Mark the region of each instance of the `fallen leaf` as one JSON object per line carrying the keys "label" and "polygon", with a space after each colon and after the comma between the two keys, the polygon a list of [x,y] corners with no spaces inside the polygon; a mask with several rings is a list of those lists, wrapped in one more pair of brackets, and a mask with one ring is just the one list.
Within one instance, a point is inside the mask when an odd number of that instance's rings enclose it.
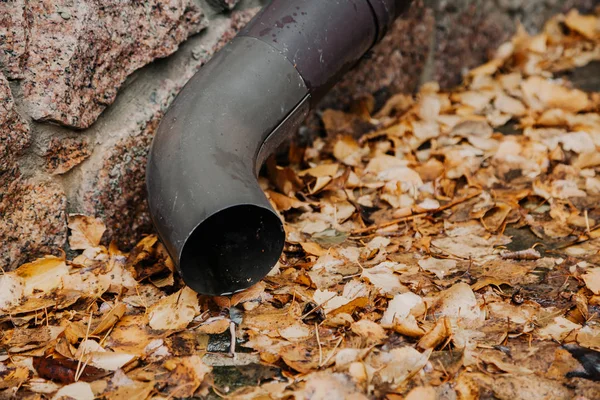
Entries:
{"label": "fallen leaf", "polygon": [[577,330],[581,328],[581,325],[572,322],[563,317],[558,316],[554,318],[553,322],[538,330],[537,335],[542,339],[551,339],[561,341],[568,335],[572,332]]}
{"label": "fallen leaf", "polygon": [[171,396],[179,398],[189,398],[193,395],[204,380],[206,375],[211,372],[212,368],[204,363],[199,355],[193,355],[186,357],[178,358],[167,360],[173,367],[165,382],[170,386],[167,391]]}
{"label": "fallen leaf", "polygon": [[303,176],[308,175],[318,178],[334,177],[336,175],[339,168],[339,164],[334,163],[330,164],[320,164],[319,166],[307,169],[302,171],[298,173],[299,176]]}
{"label": "fallen leaf", "polygon": [[265,290],[266,286],[263,282],[259,282],[251,287],[240,292],[234,294],[231,298],[231,306],[235,306],[242,303],[254,300],[260,299]]}
{"label": "fallen leaf", "polygon": [[333,148],[333,154],[336,159],[345,164],[351,166],[359,166],[361,162],[364,152],[357,142],[353,138],[349,136],[343,136],[336,141]]}
{"label": "fallen leaf", "polygon": [[85,382],[78,382],[65,386],[58,390],[52,398],[52,400],[74,399],[81,400],[93,400],[95,397],[93,392],[89,383]]}
{"label": "fallen leaf", "polygon": [[279,334],[285,339],[293,342],[296,341],[306,340],[312,335],[311,330],[307,327],[301,324],[294,324],[296,325],[289,326],[283,329],[279,330]]}
{"label": "fallen leaf", "polygon": [[35,292],[48,292],[61,286],[61,278],[69,273],[69,270],[64,259],[52,256],[47,256],[29,263],[21,265],[14,273],[17,277],[21,279],[23,283],[23,295],[28,296]]}
{"label": "fallen leaf", "polygon": [[149,324],[151,328],[157,330],[184,329],[200,311],[198,300],[197,293],[186,287],[177,292],[164,298],[150,308],[149,313]]}
{"label": "fallen leaf", "polygon": [[156,382],[152,381],[144,382],[136,381],[132,381],[130,384],[117,386],[114,390],[101,393],[107,398],[114,399],[118,399],[141,400],[148,398],[151,393],[154,389]]}
{"label": "fallen leaf", "polygon": [[589,39],[593,39],[597,38],[600,34],[600,26],[599,19],[593,15],[581,15],[576,9],[572,9],[566,16],[565,21],[564,21],[567,26],[574,31],[579,33],[585,37]]}
{"label": "fallen leaf", "polygon": [[488,355],[480,358],[486,363],[494,365],[495,367],[504,372],[512,374],[531,374],[534,372],[529,369],[522,366],[516,365],[515,364],[503,361],[496,355],[492,356]]}
{"label": "fallen leaf", "polygon": [[399,278],[391,268],[389,264],[384,262],[374,267],[368,269],[364,269],[361,276],[366,279],[382,293],[388,295],[394,295],[398,293],[402,293],[408,291],[406,287],[400,283]]}
{"label": "fallen leaf", "polygon": [[8,310],[20,303],[21,300],[24,295],[24,284],[23,280],[13,274],[6,274],[0,275],[0,311]]}
{"label": "fallen leaf", "polygon": [[422,387],[417,387],[413,389],[409,392],[405,398],[405,400],[437,400],[437,395],[436,391],[433,387],[429,386],[420,386]]}
{"label": "fallen leaf", "polygon": [[40,377],[64,384],[69,384],[75,382],[76,372],[79,371],[80,375],[79,380],[89,382],[99,379],[109,374],[110,372],[89,365],[85,366],[81,366],[77,360],[62,359],[58,359],[42,357],[33,357],[33,366]]}
{"label": "fallen leaf", "polygon": [[399,386],[408,379],[420,371],[426,364],[431,354],[431,349],[421,353],[411,347],[403,347],[394,349],[387,353],[381,353],[377,360],[382,366],[380,370],[374,375],[383,382],[391,384],[394,388]]}
{"label": "fallen leaf", "polygon": [[408,317],[414,309],[419,310],[416,314],[422,314],[425,310],[424,303],[421,297],[411,292],[400,294],[396,294],[392,300],[388,304],[388,306],[383,315],[380,322],[383,327],[392,327],[396,318],[402,319]]}
{"label": "fallen leaf", "polygon": [[422,268],[427,271],[434,273],[439,279],[442,279],[449,274],[455,270],[457,264],[456,260],[446,259],[426,258],[428,259],[419,260],[418,264]]}
{"label": "fallen leaf", "polygon": [[195,331],[202,334],[221,334],[227,331],[230,327],[231,322],[229,318],[221,317],[213,317],[208,319],[195,328]]}
{"label": "fallen leaf", "polygon": [[477,320],[481,318],[481,312],[474,294],[470,286],[465,283],[459,283],[454,285],[450,288],[440,293],[436,301],[431,308],[431,312],[435,315],[440,317],[445,316],[455,318],[461,318],[469,320]]}
{"label": "fallen leaf", "polygon": [[366,320],[363,319],[352,324],[351,327],[352,332],[358,335],[370,344],[378,344],[382,342],[387,336],[384,329],[378,324],[372,321]]}
{"label": "fallen leaf", "polygon": [[452,328],[451,323],[448,317],[443,317],[437,321],[433,327],[426,333],[422,336],[417,345],[418,348],[424,350],[430,349],[434,349],[438,346],[446,341],[452,334]]}
{"label": "fallen leaf", "polygon": [[106,229],[102,219],[78,214],[70,214],[68,218],[68,227],[71,231],[69,238],[69,245],[72,250],[85,250],[89,248],[93,248],[99,246],[102,237]]}
{"label": "fallen leaf", "polygon": [[303,242],[299,244],[303,247],[302,248],[306,253],[318,256],[322,256],[327,254],[327,250],[323,249],[319,244],[312,242]]}
{"label": "fallen leaf", "polygon": [[586,285],[594,294],[599,295],[600,293],[600,268],[592,268],[588,270],[587,269],[586,273],[581,276]]}
{"label": "fallen leaf", "polygon": [[291,197],[272,191],[266,191],[268,197],[275,203],[277,210],[282,211],[287,211],[293,208],[296,209],[306,211],[312,211],[309,205],[295,198]]}
{"label": "fallen leaf", "polygon": [[525,101],[534,110],[539,111],[551,108],[559,108],[567,111],[576,113],[585,110],[591,105],[587,94],[577,89],[569,89],[551,81],[538,76],[531,76],[521,84]]}

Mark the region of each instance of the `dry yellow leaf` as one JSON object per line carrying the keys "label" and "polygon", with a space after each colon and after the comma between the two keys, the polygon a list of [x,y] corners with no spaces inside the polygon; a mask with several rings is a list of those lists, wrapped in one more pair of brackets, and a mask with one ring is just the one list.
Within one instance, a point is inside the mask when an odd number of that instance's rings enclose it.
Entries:
{"label": "dry yellow leaf", "polygon": [[62,277],[68,275],[69,270],[64,259],[52,256],[47,256],[29,263],[21,265],[14,273],[17,277],[21,279],[24,285],[23,290],[23,295],[26,296],[36,292],[48,292],[60,287],[62,283]]}
{"label": "dry yellow leaf", "polygon": [[532,76],[521,84],[525,100],[530,107],[537,111],[543,111],[544,109],[557,108],[576,113],[588,109],[591,103],[587,94],[581,90],[568,88],[538,76]]}
{"label": "dry yellow leaf", "polygon": [[99,246],[102,236],[106,229],[102,219],[78,214],[71,214],[68,218],[68,227],[71,231],[69,238],[69,246],[74,250],[83,250]]}
{"label": "dry yellow leaf", "polygon": [[92,332],[92,335],[97,335],[107,331],[113,327],[123,316],[126,310],[126,305],[123,303],[118,303],[105,315]]}
{"label": "dry yellow leaf", "polygon": [[152,329],[161,330],[184,329],[200,311],[200,307],[198,301],[198,294],[191,289],[186,287],[177,292],[164,298],[159,301],[149,309],[149,324]]}
{"label": "dry yellow leaf", "polygon": [[575,8],[567,14],[565,19],[565,23],[568,27],[574,31],[579,33],[588,39],[593,39],[597,38],[600,34],[600,18],[593,15],[581,15]]}
{"label": "dry yellow leaf", "polygon": [[394,388],[399,386],[408,379],[419,372],[427,363],[432,351],[428,349],[422,353],[411,347],[402,347],[391,350],[389,353],[381,353],[378,360],[383,367],[374,374],[382,381],[391,384]]}
{"label": "dry yellow leaf", "polygon": [[582,275],[582,279],[583,279],[586,285],[594,294],[599,295],[600,293],[600,268],[596,267],[597,268],[592,268],[586,271],[586,273]]}
{"label": "dry yellow leaf", "polygon": [[329,164],[321,164],[315,167],[304,170],[299,172],[298,175],[301,176],[309,175],[316,178],[333,177],[336,175],[339,168],[339,164],[335,163]]}

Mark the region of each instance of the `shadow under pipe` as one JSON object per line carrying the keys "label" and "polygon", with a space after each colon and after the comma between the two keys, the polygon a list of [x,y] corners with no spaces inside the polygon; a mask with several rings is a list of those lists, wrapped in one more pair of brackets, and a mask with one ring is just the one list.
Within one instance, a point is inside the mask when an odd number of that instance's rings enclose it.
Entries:
{"label": "shadow under pipe", "polygon": [[174,101],[159,126],[150,151],[146,176],[150,212],[157,231],[187,285],[199,293],[211,295],[229,294],[248,288],[262,279],[279,260],[285,241],[283,224],[258,184],[257,177],[263,162],[285,139],[294,134],[311,109],[323,96],[384,34],[396,17],[409,6],[408,0],[273,0],[229,43],[212,58],[186,85]]}

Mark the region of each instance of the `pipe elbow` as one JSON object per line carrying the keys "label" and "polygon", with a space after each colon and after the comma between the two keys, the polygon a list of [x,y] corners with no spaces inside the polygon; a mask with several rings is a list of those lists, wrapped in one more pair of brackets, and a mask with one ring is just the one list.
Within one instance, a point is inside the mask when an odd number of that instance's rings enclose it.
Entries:
{"label": "pipe elbow", "polygon": [[146,176],[150,212],[159,235],[178,268],[186,284],[199,293],[214,295],[228,294],[250,287],[264,277],[279,259],[285,240],[283,224],[258,184],[257,173],[269,146],[277,146],[280,131],[289,129],[288,118],[307,96],[307,90],[302,79],[288,60],[267,44],[252,38],[236,38],[194,76],[178,96],[159,125],[150,152]]}

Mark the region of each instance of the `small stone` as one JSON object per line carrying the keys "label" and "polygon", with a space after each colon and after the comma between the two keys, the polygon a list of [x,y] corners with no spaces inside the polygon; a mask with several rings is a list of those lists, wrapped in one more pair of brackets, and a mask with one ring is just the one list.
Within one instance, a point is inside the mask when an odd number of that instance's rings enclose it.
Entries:
{"label": "small stone", "polygon": [[66,20],[69,20],[71,17],[71,13],[68,11],[60,11],[59,13],[62,18]]}
{"label": "small stone", "polygon": [[53,138],[50,142],[44,158],[46,159],[46,170],[52,175],[56,175],[63,174],[67,172],[78,165],[90,156],[91,152],[87,141],[73,138],[67,138],[63,139]]}
{"label": "small stone", "polygon": [[202,56],[203,52],[202,50],[193,50],[192,53],[192,58],[195,60],[200,60]]}

